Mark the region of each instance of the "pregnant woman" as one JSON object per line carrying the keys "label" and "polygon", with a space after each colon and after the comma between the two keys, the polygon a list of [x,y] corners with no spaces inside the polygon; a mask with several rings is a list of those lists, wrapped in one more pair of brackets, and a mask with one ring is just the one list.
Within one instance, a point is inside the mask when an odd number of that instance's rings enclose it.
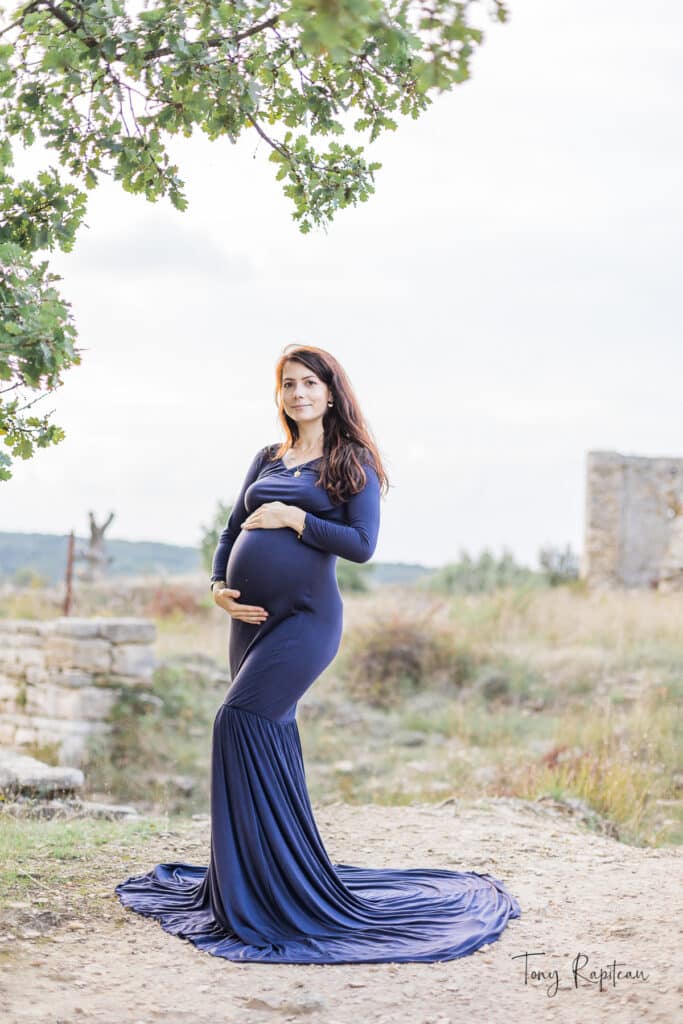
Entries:
{"label": "pregnant woman", "polygon": [[124,906],[158,920],[165,930],[186,939],[202,950],[229,960],[292,963],[322,963],[443,961],[462,957],[499,938],[510,918],[520,917],[520,905],[500,881],[490,875],[433,868],[373,868],[331,862],[317,828],[307,790],[296,715],[298,701],[336,656],[342,635],[343,606],[336,578],[337,557],[364,563],[373,556],[378,536],[381,493],[388,481],[345,372],[328,352],[309,346],[289,346],[276,365],[276,400],[286,442],[261,448],[253,458],[215,552],[211,584],[215,601],[230,617],[229,654],[231,686],[215,718],[212,741],[211,794],[211,851],[208,867],[169,862],[119,884],[115,890]]}

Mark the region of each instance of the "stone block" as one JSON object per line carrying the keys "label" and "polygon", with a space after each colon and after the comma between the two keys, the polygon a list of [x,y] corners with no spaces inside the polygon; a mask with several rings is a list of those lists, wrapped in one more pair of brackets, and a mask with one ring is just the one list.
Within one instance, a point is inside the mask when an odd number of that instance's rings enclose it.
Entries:
{"label": "stone block", "polygon": [[17,650],[17,660],[24,670],[31,666],[40,667],[45,667],[46,663],[46,659],[44,647],[29,647],[25,648],[21,648]]}
{"label": "stone block", "polygon": [[5,714],[9,712],[14,712],[18,710],[17,701],[24,693],[24,687],[8,683],[4,684],[0,684],[0,714]]}
{"label": "stone block", "polygon": [[95,639],[100,637],[100,618],[92,618],[66,617],[63,616],[56,619],[54,623],[55,634],[59,636],[64,636],[79,639]]}
{"label": "stone block", "polygon": [[12,746],[14,743],[16,728],[13,723],[0,719],[0,746]]}
{"label": "stone block", "polygon": [[54,668],[77,669],[94,672],[107,672],[111,667],[111,646],[107,641],[100,639],[80,639],[57,635],[48,637],[46,644],[46,658],[48,667]]}
{"label": "stone block", "polygon": [[74,793],[82,789],[84,782],[83,772],[76,768],[50,766],[30,756],[10,751],[0,751],[0,792],[15,794],[50,796],[56,793]]}
{"label": "stone block", "polygon": [[151,620],[129,617],[131,618],[106,619],[100,620],[100,635],[117,644],[153,644],[156,639],[156,624]]}
{"label": "stone block", "polygon": [[70,765],[85,766],[88,760],[89,746],[89,740],[87,735],[72,734],[62,738],[58,755],[58,760],[61,765]]}
{"label": "stone block", "polygon": [[149,684],[151,677],[153,673],[148,673],[143,676],[121,675],[112,673],[105,677],[100,678],[96,676],[94,678],[95,685],[105,686],[122,690],[127,690],[143,688]]}
{"label": "stone block", "polygon": [[27,727],[17,727],[14,736],[14,742],[16,746],[31,745],[36,743],[38,734],[36,729]]}
{"label": "stone block", "polygon": [[19,620],[18,627],[18,632],[29,634],[39,637],[43,637],[54,631],[54,619],[46,619],[44,620]]}
{"label": "stone block", "polygon": [[52,620],[32,620],[10,619],[8,620],[0,620],[0,637],[6,635],[14,635],[22,633],[32,634],[37,637],[42,636],[51,631],[53,627]]}
{"label": "stone block", "polygon": [[9,641],[0,645],[0,670],[6,675],[10,669],[16,662],[17,648],[11,647],[11,641]]}
{"label": "stone block", "polygon": [[25,713],[32,715],[46,716],[52,718],[71,720],[78,719],[86,721],[95,721],[106,717],[118,697],[118,691],[109,689],[93,687],[70,688],[49,684],[38,686],[27,686]]}
{"label": "stone block", "polygon": [[[76,669],[60,669],[51,673],[48,681],[60,686],[71,688],[80,688],[86,686],[90,686],[97,685],[98,676],[95,674]],[[27,681],[32,681],[27,673]],[[108,678],[104,674],[101,678]]]}
{"label": "stone block", "polygon": [[134,676],[146,679],[151,677],[156,666],[156,660],[153,652],[149,647],[138,644],[117,644],[112,647],[112,672],[126,676]]}
{"label": "stone block", "polygon": [[61,738],[71,733],[87,735],[96,733],[103,734],[111,731],[111,724],[92,720],[62,719],[40,716],[34,716],[27,720],[41,735],[49,733],[54,736]]}
{"label": "stone block", "polygon": [[46,662],[45,651],[35,648],[7,647],[0,650],[0,668],[4,674],[15,676],[23,675],[29,666],[45,667]]}
{"label": "stone block", "polygon": [[47,683],[50,679],[50,673],[45,667],[38,665],[31,665],[26,667],[25,674],[26,681],[31,684],[36,685]]}
{"label": "stone block", "polygon": [[11,646],[16,649],[20,649],[33,648],[38,650],[42,649],[44,642],[44,637],[32,633],[18,632],[13,635],[11,642]]}
{"label": "stone block", "polygon": [[54,630],[57,635],[66,636],[79,639],[90,639],[97,638],[106,639],[114,643],[153,643],[156,638],[156,625],[152,620],[133,617],[108,617],[80,618],[62,616],[54,620]]}
{"label": "stone block", "polygon": [[100,731],[85,733],[71,733],[63,737],[58,754],[58,760],[60,764],[69,764],[87,768],[93,746],[93,736],[100,735]]}
{"label": "stone block", "polygon": [[95,687],[84,687],[77,690],[63,691],[79,698],[73,704],[73,717],[91,721],[99,721],[106,718],[112,708],[119,698],[118,690]]}

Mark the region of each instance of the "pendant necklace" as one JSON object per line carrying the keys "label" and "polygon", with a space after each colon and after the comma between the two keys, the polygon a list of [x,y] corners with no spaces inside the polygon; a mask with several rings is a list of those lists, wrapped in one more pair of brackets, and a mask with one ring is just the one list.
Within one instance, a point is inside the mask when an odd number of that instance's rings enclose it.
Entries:
{"label": "pendant necklace", "polygon": [[[296,468],[292,475],[295,477],[299,477],[301,474],[301,469],[300,467],[296,467]],[[315,461],[313,460],[309,460],[309,462],[311,461]],[[307,464],[309,463],[304,463]]]}

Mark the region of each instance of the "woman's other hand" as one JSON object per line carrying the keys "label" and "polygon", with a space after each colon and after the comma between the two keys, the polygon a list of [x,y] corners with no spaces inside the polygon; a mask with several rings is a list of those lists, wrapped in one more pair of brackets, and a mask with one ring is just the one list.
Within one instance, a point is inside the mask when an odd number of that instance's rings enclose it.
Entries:
{"label": "woman's other hand", "polygon": [[223,609],[234,619],[254,624],[261,624],[268,616],[268,612],[260,606],[242,605],[234,599],[240,596],[240,590],[228,588],[214,590],[214,603]]}
{"label": "woman's other hand", "polygon": [[289,513],[291,506],[279,501],[264,502],[241,523],[241,529],[250,529],[263,528],[268,529],[285,527],[289,525]]}
{"label": "woman's other hand", "polygon": [[305,514],[302,508],[277,501],[263,503],[241,523],[240,529],[257,529],[290,528],[298,532],[302,532]]}

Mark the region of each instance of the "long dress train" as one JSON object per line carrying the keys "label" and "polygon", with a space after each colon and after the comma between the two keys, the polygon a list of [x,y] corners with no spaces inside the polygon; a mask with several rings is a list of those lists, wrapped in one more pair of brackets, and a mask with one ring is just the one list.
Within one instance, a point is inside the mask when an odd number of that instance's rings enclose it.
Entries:
{"label": "long dress train", "polygon": [[[501,881],[490,875],[433,868],[372,868],[331,862],[317,828],[308,794],[296,714],[298,701],[337,654],[342,635],[343,607],[336,579],[336,557],[366,562],[375,550],[379,527],[380,484],[373,465],[365,463],[366,486],[342,505],[332,505],[325,490],[316,484],[316,459],[289,470],[268,445],[255,455],[215,552],[212,577],[240,590],[239,602],[264,606],[270,615],[259,626],[230,619],[229,658],[232,684],[213,724],[211,778],[211,850],[208,866],[166,862],[115,886],[122,905],[159,921],[163,928],[211,954],[231,960],[291,963],[424,962],[454,960],[498,939],[511,918],[521,917],[520,905]],[[301,537],[289,528],[239,530],[241,522],[262,503],[280,500],[307,510]]]}

